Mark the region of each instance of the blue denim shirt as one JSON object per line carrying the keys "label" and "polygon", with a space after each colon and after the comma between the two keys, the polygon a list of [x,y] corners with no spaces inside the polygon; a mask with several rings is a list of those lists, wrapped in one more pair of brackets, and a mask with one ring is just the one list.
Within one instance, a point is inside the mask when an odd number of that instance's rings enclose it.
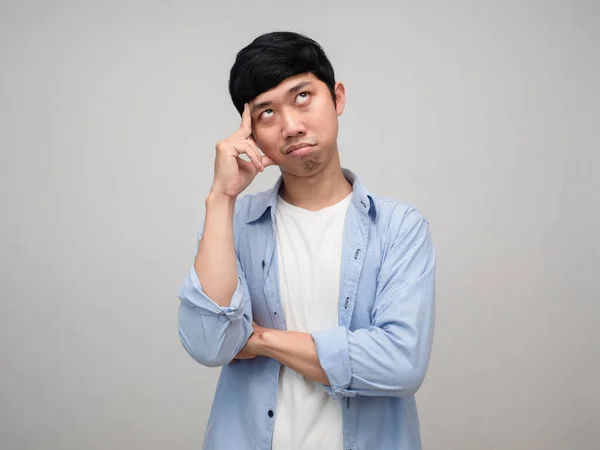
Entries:
{"label": "blue denim shirt", "polygon": [[[343,418],[344,450],[421,450],[421,443],[415,395],[424,378],[431,352],[434,323],[434,302],[435,254],[428,223],[414,207],[401,202],[369,195],[352,172],[343,168],[344,175],[353,186],[352,200],[346,216],[340,275],[338,327],[312,333],[320,363],[331,384],[322,388],[339,403]],[[270,190],[238,199],[234,212],[234,239],[237,258],[238,282],[229,307],[221,307],[205,294],[193,266],[179,291],[178,330],[183,347],[199,363],[206,366],[222,366],[205,436],[204,448],[208,450],[267,450],[271,448],[278,388],[279,362],[264,356],[229,364],[251,335],[253,319],[261,326],[285,330],[286,324],[280,302],[275,219],[276,198],[283,178]]]}

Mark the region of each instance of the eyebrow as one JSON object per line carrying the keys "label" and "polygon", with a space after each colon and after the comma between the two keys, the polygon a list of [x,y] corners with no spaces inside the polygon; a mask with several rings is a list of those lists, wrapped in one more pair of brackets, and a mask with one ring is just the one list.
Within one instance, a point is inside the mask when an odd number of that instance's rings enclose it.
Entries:
{"label": "eyebrow", "polygon": [[[287,92],[287,95],[292,94],[297,92],[308,85],[309,85],[313,82],[310,81],[302,81],[297,84],[289,89]],[[253,113],[257,110],[271,105],[273,103],[270,101],[266,101],[258,103],[257,103],[253,105],[251,109],[251,113]]]}

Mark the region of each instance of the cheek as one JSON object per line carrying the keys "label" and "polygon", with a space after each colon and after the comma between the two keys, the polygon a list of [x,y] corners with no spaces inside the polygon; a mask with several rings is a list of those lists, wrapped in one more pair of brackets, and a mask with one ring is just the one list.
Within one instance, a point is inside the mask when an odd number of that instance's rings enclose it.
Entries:
{"label": "cheek", "polygon": [[318,120],[313,120],[311,124],[313,129],[316,133],[324,138],[333,138],[337,135],[338,121],[338,117],[334,110],[330,109],[322,112],[324,113],[318,116]]}
{"label": "cheek", "polygon": [[278,139],[275,133],[270,130],[262,130],[254,135],[257,145],[266,155],[271,157],[275,154],[279,144]]}
{"label": "cheek", "polygon": [[325,105],[319,105],[316,110],[318,114],[314,114],[314,120],[312,120],[313,124],[321,129],[329,128],[336,123],[338,118],[337,113],[333,104],[329,97],[329,103]]}

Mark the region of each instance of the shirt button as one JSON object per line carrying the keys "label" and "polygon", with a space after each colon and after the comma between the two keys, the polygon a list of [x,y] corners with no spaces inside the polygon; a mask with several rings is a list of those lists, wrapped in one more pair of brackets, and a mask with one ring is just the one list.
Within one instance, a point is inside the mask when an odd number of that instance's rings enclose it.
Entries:
{"label": "shirt button", "polygon": [[273,410],[269,410],[268,413],[269,417],[273,417],[274,413],[273,414]]}

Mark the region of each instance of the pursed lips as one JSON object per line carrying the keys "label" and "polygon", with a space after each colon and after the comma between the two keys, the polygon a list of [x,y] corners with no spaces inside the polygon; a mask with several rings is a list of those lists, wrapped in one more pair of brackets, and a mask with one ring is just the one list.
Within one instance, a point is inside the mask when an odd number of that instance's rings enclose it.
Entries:
{"label": "pursed lips", "polygon": [[316,144],[305,143],[301,143],[299,144],[293,145],[287,148],[288,149],[284,152],[287,154],[292,152],[292,151],[300,149],[306,147],[314,146]]}

